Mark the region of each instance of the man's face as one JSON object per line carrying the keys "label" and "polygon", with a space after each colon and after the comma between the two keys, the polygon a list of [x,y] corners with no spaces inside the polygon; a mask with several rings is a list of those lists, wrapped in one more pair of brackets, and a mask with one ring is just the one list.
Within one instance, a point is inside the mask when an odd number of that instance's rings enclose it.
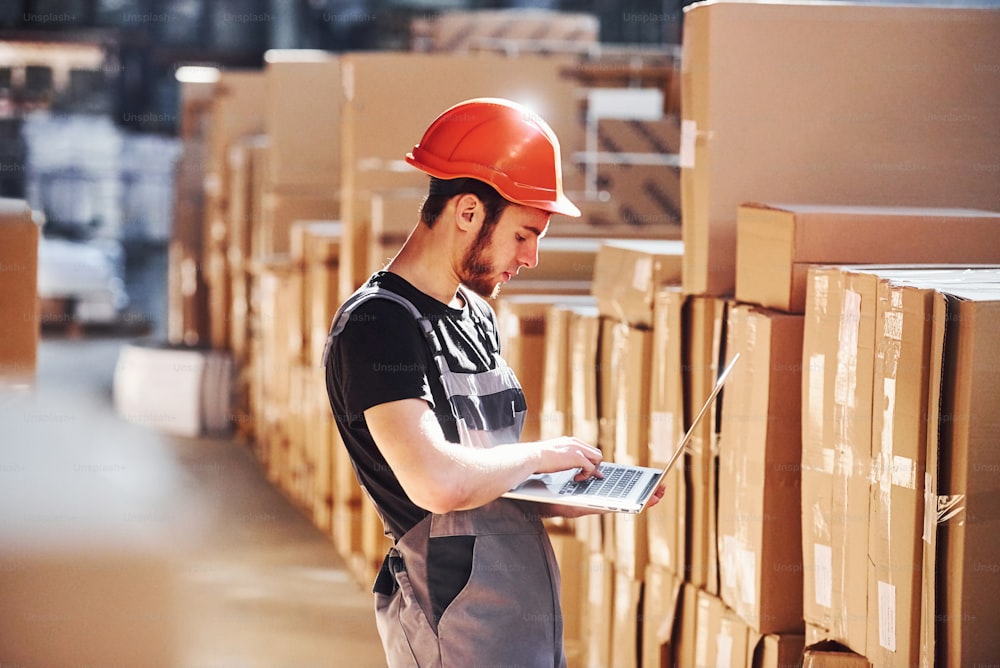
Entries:
{"label": "man's face", "polygon": [[483,297],[496,298],[502,285],[512,279],[522,267],[532,268],[538,264],[538,243],[547,231],[550,213],[533,207],[511,204],[505,208],[496,224],[482,227],[463,258],[461,280],[464,285]]}

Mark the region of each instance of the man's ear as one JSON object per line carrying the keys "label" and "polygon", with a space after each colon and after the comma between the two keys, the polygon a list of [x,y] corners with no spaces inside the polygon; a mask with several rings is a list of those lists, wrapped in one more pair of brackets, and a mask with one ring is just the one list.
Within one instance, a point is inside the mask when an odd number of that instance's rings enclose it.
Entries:
{"label": "man's ear", "polygon": [[456,222],[460,229],[467,231],[474,228],[481,221],[483,213],[483,206],[479,198],[475,194],[467,193],[458,196],[458,200],[456,201],[455,212]]}

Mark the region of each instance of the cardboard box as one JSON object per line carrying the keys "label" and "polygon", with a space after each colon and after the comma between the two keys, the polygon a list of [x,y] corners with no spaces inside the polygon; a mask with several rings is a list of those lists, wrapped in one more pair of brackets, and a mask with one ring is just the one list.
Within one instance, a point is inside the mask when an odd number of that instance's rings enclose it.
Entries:
{"label": "cardboard box", "polygon": [[610,663],[606,664],[614,668],[638,668],[641,664],[640,621],[643,585],[641,578],[636,578],[630,573],[619,570],[616,565],[614,569],[612,634]]}
{"label": "cardboard box", "polygon": [[[724,389],[689,440],[686,454],[688,495],[686,573],[688,580],[712,593],[718,593],[718,567],[716,529],[716,466],[718,451],[718,412],[726,394]],[[722,351],[726,318],[727,302],[721,298],[688,297],[685,314],[687,339],[683,353],[683,363],[688,370],[685,395],[686,429],[710,394],[718,376]]]}
{"label": "cardboard box", "polygon": [[698,616],[699,588],[683,580],[681,587],[679,607],[680,620],[679,624],[680,628],[676,650],[673,657],[676,666],[692,666],[696,665],[698,633]]}
{"label": "cardboard box", "polygon": [[262,215],[253,233],[252,258],[259,259],[278,254],[288,254],[291,249],[291,228],[296,221],[322,221],[333,222],[338,221],[339,205],[337,197],[322,189],[295,189],[269,188],[264,194],[262,202]]}
{"label": "cardboard box", "polygon": [[637,326],[652,326],[652,320],[654,295],[663,286],[679,283],[684,244],[674,241],[638,240],[617,240],[605,242],[598,251],[593,279],[592,293],[597,297],[599,309],[603,315]]}
{"label": "cardboard box", "polygon": [[264,78],[266,89],[264,100],[264,128],[271,141],[272,148],[268,155],[267,173],[270,182],[276,186],[290,185],[297,186],[314,185],[334,194],[339,191],[341,162],[339,129],[345,96],[339,55],[307,49],[271,49],[264,54]]}
{"label": "cardboard box", "polygon": [[600,368],[599,347],[601,329],[599,312],[596,307],[588,308],[582,307],[573,312],[569,325],[569,342],[570,352],[569,385],[572,389],[570,413],[571,418],[570,433],[590,444],[597,444],[599,435],[598,396],[598,388]]}
{"label": "cardboard box", "polygon": [[591,552],[587,555],[588,565],[588,574],[587,597],[588,607],[586,617],[586,641],[583,666],[612,666],[612,645],[614,624],[615,594],[616,580],[612,564],[601,552]]}
{"label": "cardboard box", "polygon": [[761,636],[752,632],[748,635],[747,668],[789,668],[801,666],[805,642],[804,634],[768,634]]}
{"label": "cardboard box", "polygon": [[810,264],[833,264],[951,262],[971,263],[1000,261],[1000,245],[994,242],[1000,235],[1000,213],[984,211],[922,208],[840,206],[796,204],[745,204],[739,207],[737,218],[735,295],[738,300],[800,314],[805,306],[807,269]]}
{"label": "cardboard box", "polygon": [[589,305],[575,306],[557,303],[550,306],[546,314],[541,411],[540,420],[540,435],[542,439],[553,438],[572,433],[572,397],[574,390],[571,371],[572,359],[572,348],[570,330],[574,314],[595,310],[596,306]]}
{"label": "cardboard box", "polygon": [[[684,389],[682,365],[683,341],[683,310],[686,299],[679,286],[662,288],[655,297],[652,339],[652,373],[650,381],[649,466],[664,466],[684,436]],[[665,493],[658,507],[647,514],[649,553],[650,562],[669,569],[674,574],[683,575],[685,571],[687,491],[683,456],[668,473],[664,481]]]}
{"label": "cardboard box", "polygon": [[682,579],[668,569],[651,562],[645,570],[641,620],[642,654],[641,665],[649,667],[670,666],[677,665],[674,661],[679,637],[680,625],[679,609]]}
{"label": "cardboard box", "polygon": [[930,498],[937,500],[932,531],[936,528],[937,542],[924,540],[925,546],[937,547],[936,586],[930,586],[925,569],[924,591],[938,594],[939,607],[927,616],[935,622],[937,647],[922,658],[939,666],[988,664],[1000,656],[1000,640],[994,630],[1000,627],[996,599],[1000,578],[998,527],[1000,515],[996,502],[1000,457],[995,446],[1000,433],[995,400],[1000,392],[1000,351],[995,334],[1000,323],[1000,290],[994,285],[977,289],[955,286],[939,291],[938,306],[944,297],[947,327],[941,412],[937,486],[929,485]]}
{"label": "cardboard box", "polygon": [[930,387],[932,324],[931,314],[933,290],[891,284],[883,279],[879,286],[876,322],[876,343],[872,427],[872,481],[869,517],[869,595],[868,650],[865,655],[878,665],[913,665],[919,662],[920,592],[923,565],[921,540],[924,516],[924,479],[926,468],[928,394]]}
{"label": "cardboard box", "polygon": [[803,631],[802,591],[803,583],[800,474],[801,440],[801,361],[803,317],[736,303],[728,311],[726,356],[741,355],[725,390],[719,453],[717,521],[721,599],[751,628],[760,633],[792,633]]}
{"label": "cardboard box", "polygon": [[614,427],[614,461],[636,465],[647,465],[649,460],[650,407],[649,398],[652,364],[652,333],[650,329],[635,327],[617,328],[615,333],[623,338],[615,340],[619,348],[611,358],[616,377],[614,381],[617,386]]}
{"label": "cardboard box", "polygon": [[540,44],[547,50],[572,49],[588,48],[598,41],[599,21],[596,16],[585,13],[572,13],[535,9],[511,9],[507,10],[473,10],[445,12],[413,25],[414,49],[420,51],[464,52],[485,48],[494,48],[506,51],[537,50]]}
{"label": "cardboard box", "polygon": [[697,622],[695,663],[682,665],[709,666],[746,666],[749,629],[739,619],[733,611],[727,608],[720,598],[700,590],[697,594]]}
{"label": "cardboard box", "polygon": [[617,571],[636,580],[641,580],[649,561],[647,513],[643,512],[638,514],[624,513],[613,513],[608,516],[613,525],[612,531],[614,542],[614,549],[613,560]]}
{"label": "cardboard box", "polygon": [[24,200],[0,199],[0,308],[6,323],[0,335],[0,385],[33,382],[36,370],[40,323],[38,293],[39,227],[32,219],[30,209]]}
{"label": "cardboard box", "polygon": [[503,295],[496,301],[496,312],[501,344],[501,353],[518,378],[524,392],[527,406],[527,414],[522,435],[524,441],[538,440],[541,431],[543,375],[546,340],[546,312],[554,304],[585,306],[593,302],[591,297],[584,295],[539,294],[535,295]]}
{"label": "cardboard box", "polygon": [[[823,204],[894,205],[901,202],[920,207],[996,208],[996,157],[1000,140],[1000,93],[993,68],[969,65],[994,62],[995,35],[1000,28],[1000,12],[995,10],[850,4],[700,2],[685,8],[682,58],[681,141],[682,226],[685,245],[684,288],[690,294],[733,295],[735,284],[737,206],[749,201],[797,202]],[[926,50],[924,44],[955,44],[946,56]]]}
{"label": "cardboard box", "polygon": [[829,631],[828,637],[863,654],[867,651],[867,582],[868,552],[867,547],[871,452],[871,420],[877,292],[877,277],[835,268],[810,268],[803,335],[802,382],[802,525],[804,580],[803,612],[805,621]]}
{"label": "cardboard box", "polygon": [[802,664],[803,668],[871,668],[871,662],[862,655],[841,648],[831,647],[829,643],[823,643],[813,647],[807,647],[804,652]]}
{"label": "cardboard box", "polygon": [[587,564],[585,559],[586,551],[582,542],[570,531],[549,527],[548,532],[560,571],[561,580],[560,599],[563,622],[563,636],[564,650],[571,666],[579,663],[584,641],[584,614],[587,607]]}

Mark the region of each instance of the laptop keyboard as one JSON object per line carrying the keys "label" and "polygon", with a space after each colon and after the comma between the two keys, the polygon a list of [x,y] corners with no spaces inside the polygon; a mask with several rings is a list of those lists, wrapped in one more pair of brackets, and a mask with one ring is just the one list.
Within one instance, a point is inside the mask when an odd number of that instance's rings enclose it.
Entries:
{"label": "laptop keyboard", "polygon": [[604,476],[603,478],[592,477],[580,482],[569,480],[560,490],[560,494],[591,494],[615,498],[626,497],[642,474],[638,471],[622,467],[610,467],[602,465],[598,468]]}

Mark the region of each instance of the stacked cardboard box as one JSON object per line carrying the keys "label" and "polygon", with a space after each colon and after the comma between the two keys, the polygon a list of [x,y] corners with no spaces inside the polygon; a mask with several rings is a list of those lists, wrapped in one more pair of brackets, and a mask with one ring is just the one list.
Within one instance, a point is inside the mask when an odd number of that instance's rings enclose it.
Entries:
{"label": "stacked cardboard box", "polygon": [[0,308],[6,323],[0,335],[0,386],[34,382],[39,333],[38,279],[39,227],[33,220],[30,208],[24,200],[0,199],[0,299]]}
{"label": "stacked cardboard box", "polygon": [[[748,201],[996,208],[996,157],[1000,143],[1000,89],[994,84],[995,68],[975,64],[993,62],[1000,14],[997,10],[924,7],[717,2],[690,5],[685,12],[682,63],[681,167],[683,235],[686,246],[684,289],[693,294],[728,295],[735,289],[736,207]],[[954,44],[947,52],[925,48],[925,44]],[[748,159],[760,168],[747,167]]]}
{"label": "stacked cardboard box", "polygon": [[[964,600],[963,613],[949,618],[936,611],[939,590],[989,587],[996,576],[992,570],[973,567],[983,563],[971,554],[949,553],[947,566],[939,560],[948,550],[936,540],[939,524],[944,535],[953,530],[947,507],[948,496],[941,493],[951,472],[971,467],[959,451],[945,446],[956,415],[954,402],[968,383],[996,381],[988,363],[984,372],[957,377],[953,370],[963,364],[968,351],[957,339],[964,331],[974,341],[982,328],[981,320],[970,326],[956,317],[963,310],[988,313],[999,279],[996,269],[865,267],[819,267],[810,271],[803,364],[806,371],[803,386],[803,433],[813,436],[803,454],[803,545],[806,579],[805,612],[811,636],[835,639],[879,665],[963,665],[988,643],[984,638],[972,649],[966,644],[948,645],[947,635],[964,636],[992,618],[974,598]],[[959,398],[961,418],[990,433],[991,421],[969,415],[973,409]],[[997,514],[982,505],[976,522],[995,523]],[[988,487],[993,476],[983,476]]]}
{"label": "stacked cardboard box", "polygon": [[459,53],[482,50],[492,50],[507,53],[528,52],[585,52],[598,46],[599,24],[597,17],[589,14],[536,9],[448,11],[431,18],[416,20],[410,25],[414,51]]}

